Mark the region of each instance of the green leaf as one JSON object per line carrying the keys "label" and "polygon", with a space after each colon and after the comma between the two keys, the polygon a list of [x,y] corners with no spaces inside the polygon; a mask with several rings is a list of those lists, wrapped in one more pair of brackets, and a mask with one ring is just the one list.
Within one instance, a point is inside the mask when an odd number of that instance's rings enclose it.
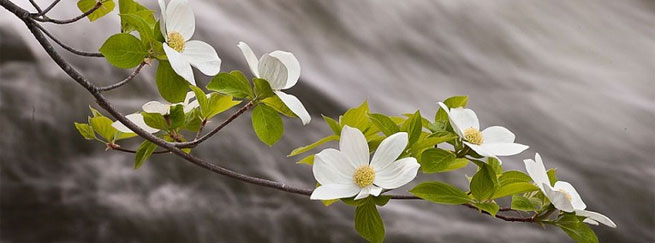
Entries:
{"label": "green leaf", "polygon": [[269,82],[264,79],[256,78],[253,79],[254,84],[254,88],[255,96],[260,99],[263,99],[269,97],[274,96],[273,90],[271,88]]}
{"label": "green leaf", "polygon": [[124,133],[119,131],[117,131],[114,137],[114,142],[117,141],[124,139],[132,138],[137,136],[137,134],[132,132],[128,133]]}
{"label": "green leaf", "polygon": [[304,164],[313,165],[314,161],[314,159],[315,155],[313,154],[308,156],[307,156],[299,161],[295,162],[298,164]]}
{"label": "green leaf", "polygon": [[133,35],[121,33],[113,35],[106,40],[99,50],[102,53],[109,63],[119,68],[126,69],[135,67],[141,63],[148,54],[148,51],[141,41]]}
{"label": "green leaf", "polygon": [[193,109],[193,110],[185,114],[185,124],[184,129],[185,129],[196,132],[198,131],[202,124],[202,121],[198,109]]}
{"label": "green leaf", "polygon": [[170,108],[170,113],[169,117],[170,123],[170,129],[175,129],[184,126],[186,122],[186,117],[182,105],[175,105]]}
{"label": "green leaf", "polygon": [[455,133],[447,133],[445,134],[432,134],[425,137],[422,136],[410,149],[410,153],[415,157],[420,157],[421,154],[425,149],[432,148],[441,143],[449,141],[454,139],[458,137]]}
{"label": "green leaf", "polygon": [[219,92],[220,93],[231,95],[237,98],[254,98],[254,94],[250,83],[242,73],[238,71],[233,71],[230,73],[220,73],[211,80],[207,86],[207,89]]}
{"label": "green leaf", "polygon": [[[454,96],[446,99],[444,102],[445,105],[450,108],[465,107],[466,107],[468,99],[468,96]],[[448,121],[448,116],[446,112],[442,109],[440,108],[435,115],[435,122],[438,121]]]}
{"label": "green leaf", "polygon": [[377,206],[383,206],[387,204],[390,200],[393,197],[385,195],[379,195],[381,196],[373,197],[373,199],[374,201]]}
{"label": "green leaf", "polygon": [[[102,17],[111,12],[115,8],[115,4],[113,0],[101,0],[101,6],[86,17],[92,22]],[[77,4],[79,10],[84,13],[94,8],[98,2],[97,0],[79,0]]]}
{"label": "green leaf", "polygon": [[340,135],[341,131],[341,127],[337,121],[327,116],[323,115],[322,116],[324,120],[328,125],[331,129],[333,131],[334,135]]}
{"label": "green leaf", "polygon": [[[153,26],[155,25],[156,21],[154,17],[153,11],[146,8],[133,0],[119,0],[119,14],[134,14],[138,16],[144,20],[150,28],[152,33]],[[137,30],[137,27],[129,23],[122,20],[121,23],[121,33],[129,33],[132,31]]]}
{"label": "green leaf", "polygon": [[495,216],[499,210],[499,205],[493,201],[491,202],[473,203],[474,206],[483,211],[484,211],[488,212],[491,216],[495,217]]}
{"label": "green leaf", "polygon": [[455,154],[445,150],[437,148],[430,148],[423,152],[420,160],[421,168],[424,173],[433,173],[450,171],[464,167],[468,164],[468,160],[464,158],[458,159],[456,158]]}
{"label": "green leaf", "polygon": [[408,134],[408,146],[412,147],[411,146],[418,141],[419,137],[420,137],[423,126],[422,125],[422,118],[419,111],[418,110],[404,122],[401,128],[401,130],[407,132]]}
{"label": "green leaf", "polygon": [[222,95],[218,93],[212,93],[208,101],[208,105],[209,109],[206,119],[209,119],[216,115],[221,113],[241,103],[241,101],[235,101],[231,95]]}
{"label": "green leaf", "polygon": [[89,123],[95,132],[96,132],[107,141],[110,142],[112,141],[115,134],[118,130],[113,127],[112,126],[113,121],[106,117],[102,116],[97,116],[89,119]]}
{"label": "green leaf", "polygon": [[136,151],[135,158],[135,163],[134,168],[136,169],[140,168],[143,163],[150,157],[157,147],[157,145],[150,142],[150,141],[146,140],[140,144]]}
{"label": "green leaf", "polygon": [[208,117],[209,111],[208,100],[206,94],[199,88],[195,86],[189,84],[189,88],[193,91],[200,108],[200,113],[202,117]]}
{"label": "green leaf", "polygon": [[376,114],[378,113],[374,114],[369,114],[369,119],[374,126],[375,126],[387,136],[393,135],[394,134],[400,131],[399,127],[387,116],[382,114]]}
{"label": "green leaf", "polygon": [[265,98],[261,102],[267,105],[275,110],[281,114],[285,115],[285,116],[294,118],[298,116],[290,110],[287,106],[287,105],[282,102],[280,98],[276,95]]}
{"label": "green leaf", "polygon": [[331,135],[327,137],[325,137],[311,144],[301,147],[294,149],[287,157],[295,156],[302,153],[306,152],[319,146],[327,142],[339,140],[339,136],[335,135]]}
{"label": "green leaf", "polygon": [[493,194],[492,199],[499,198],[511,195],[516,194],[534,191],[538,190],[540,189],[533,184],[529,182],[515,182],[517,183],[512,183],[503,185],[499,187],[495,193]]}
{"label": "green leaf", "polygon": [[491,157],[487,157],[487,164],[492,168],[496,175],[500,176],[501,175],[503,171],[500,160]]}
{"label": "green leaf", "polygon": [[456,205],[468,203],[472,201],[466,193],[458,188],[448,184],[440,182],[425,182],[418,185],[409,191],[410,193],[422,199],[437,203]]}
{"label": "green leaf", "polygon": [[555,186],[554,185],[558,180],[558,179],[556,175],[556,169],[554,168],[552,168],[548,170],[547,173],[551,186]]}
{"label": "green leaf", "polygon": [[355,217],[354,221],[356,230],[362,237],[370,242],[380,243],[384,240],[385,234],[385,230],[383,222],[377,210],[376,204],[371,199],[367,199],[367,202],[357,207],[355,211]]}
{"label": "green leaf", "polygon": [[480,168],[476,174],[473,177],[470,184],[470,189],[473,196],[480,201],[484,201],[489,199],[493,196],[498,184],[498,180],[494,171],[488,164],[482,163]]}
{"label": "green leaf", "polygon": [[355,128],[359,129],[361,131],[365,131],[367,127],[368,129],[369,123],[368,117],[369,109],[368,105],[366,100],[359,107],[353,108],[348,110],[340,119],[340,123],[342,127],[346,125]]}
{"label": "green leaf", "polygon": [[574,240],[579,243],[599,243],[597,236],[591,228],[581,221],[579,217],[577,217],[573,214],[566,213],[561,219],[556,222],[556,225],[562,229],[566,234]]}
{"label": "green leaf", "polygon": [[90,106],[89,107],[89,108],[93,115],[93,117],[102,116],[103,116],[99,111]]}
{"label": "green leaf", "polygon": [[536,211],[537,209],[536,205],[534,205],[532,201],[529,199],[525,197],[517,195],[513,195],[512,198],[511,205],[511,209],[515,210],[524,211]]}
{"label": "green leaf", "polygon": [[145,123],[149,126],[153,128],[164,130],[168,130],[169,126],[169,125],[165,117],[159,113],[149,113],[143,112],[141,113],[144,118]]}
{"label": "green leaf", "polygon": [[[121,22],[133,27],[134,29],[138,31],[141,40],[143,44],[147,46],[150,41],[154,41],[153,27],[147,23],[147,21],[142,17],[134,13],[130,13],[126,14],[120,14]],[[129,33],[128,31],[123,33]]]}
{"label": "green leaf", "polygon": [[190,84],[180,76],[173,70],[168,61],[159,61],[158,67],[156,73],[156,81],[158,89],[162,97],[166,100],[171,103],[176,103],[183,102],[186,96],[187,91]]}
{"label": "green leaf", "polygon": [[503,172],[501,176],[499,178],[499,184],[501,187],[505,185],[520,182],[530,182],[532,181],[531,177],[522,172],[513,170]]}
{"label": "green leaf", "polygon": [[321,201],[326,207],[331,205],[336,202],[341,201],[338,199],[334,199],[330,200],[321,200]]}
{"label": "green leaf", "polygon": [[282,136],[284,131],[284,127],[281,118],[275,110],[263,104],[258,104],[254,109],[252,115],[252,124],[255,132],[259,139],[263,142],[270,146],[274,145]]}
{"label": "green leaf", "polygon": [[74,124],[79,133],[87,140],[91,140],[96,139],[95,133],[92,127],[89,125],[85,123],[79,123],[75,122]]}

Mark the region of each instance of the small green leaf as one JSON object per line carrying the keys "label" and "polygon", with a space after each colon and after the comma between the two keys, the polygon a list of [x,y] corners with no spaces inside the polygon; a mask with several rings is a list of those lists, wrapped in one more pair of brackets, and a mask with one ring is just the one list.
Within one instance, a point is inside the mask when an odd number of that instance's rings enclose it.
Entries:
{"label": "small green leaf", "polygon": [[488,164],[482,163],[482,165],[478,171],[473,177],[470,184],[470,189],[473,196],[480,201],[484,201],[489,199],[493,196],[498,184],[498,180],[494,171]]}
{"label": "small green leaf", "polygon": [[536,191],[540,189],[533,184],[529,182],[515,182],[517,183],[512,183],[503,185],[499,187],[495,193],[493,194],[492,199],[499,198],[515,194],[523,193],[527,192]]}
{"label": "small green leaf", "polygon": [[[138,16],[143,19],[150,28],[152,33],[153,26],[155,25],[156,21],[154,17],[153,11],[146,8],[133,0],[119,0],[119,14],[133,14]],[[121,33],[129,33],[132,31],[137,30],[137,27],[125,21],[121,20]]]}
{"label": "small green leaf", "polygon": [[117,141],[124,139],[132,138],[137,136],[137,134],[132,132],[128,133],[124,133],[119,131],[117,131],[114,137],[114,142]]}
{"label": "small green leaf", "polygon": [[294,149],[287,157],[295,156],[302,153],[306,152],[319,146],[327,142],[339,140],[339,136],[335,135],[331,135],[327,137],[325,137],[311,144],[301,147]]}
{"label": "small green leaf", "polygon": [[464,167],[468,164],[468,160],[464,158],[458,159],[456,158],[455,154],[445,150],[437,148],[430,148],[423,152],[420,160],[421,168],[424,173],[433,173],[450,171]]}
{"label": "small green leaf", "polygon": [[185,114],[185,124],[184,129],[191,131],[197,132],[201,126],[202,125],[202,121],[200,117],[200,111],[197,109],[193,109],[193,110]]}
{"label": "small green leaf", "polygon": [[[468,99],[468,96],[454,96],[446,99],[444,102],[445,105],[450,108],[465,107],[466,107]],[[435,115],[435,122],[438,121],[448,121],[448,116],[446,112],[443,109],[439,108],[439,109]]]}
{"label": "small green leaf", "polygon": [[384,239],[385,234],[385,230],[383,222],[377,210],[376,204],[371,199],[367,199],[366,203],[363,204],[357,207],[355,211],[355,228],[362,237],[370,242],[381,243]]}
{"label": "small green leaf", "polygon": [[537,207],[535,206],[531,200],[525,197],[517,195],[513,195],[512,198],[511,205],[511,209],[515,210],[524,211],[536,211]]}
{"label": "small green leaf", "polygon": [[156,149],[157,145],[150,142],[150,141],[146,140],[140,144],[136,151],[135,158],[135,163],[134,168],[136,169],[140,168],[143,163],[149,158]]}
{"label": "small green leaf", "polygon": [[216,115],[221,113],[241,103],[241,101],[235,101],[231,95],[222,95],[218,93],[212,93],[208,101],[209,113],[208,111],[207,118],[205,119],[209,119]]}
{"label": "small green leaf", "polygon": [[261,101],[263,103],[272,108],[281,114],[285,115],[285,116],[294,118],[298,116],[286,106],[278,96],[274,95],[266,98]]}
{"label": "small green leaf", "polygon": [[95,132],[96,132],[107,141],[110,142],[113,140],[114,136],[117,131],[112,125],[113,121],[106,117],[102,116],[97,116],[89,119],[89,123]]}
{"label": "small green leaf", "polygon": [[175,105],[170,108],[170,113],[169,117],[170,123],[170,129],[175,129],[184,126],[186,122],[186,117],[182,105]]}
{"label": "small green leaf", "polygon": [[74,124],[79,133],[87,140],[91,140],[96,139],[95,133],[92,127],[89,125],[85,123],[79,123],[75,122]]}
{"label": "small green leaf", "polygon": [[499,210],[499,205],[496,203],[492,201],[492,202],[473,203],[474,206],[483,211],[484,211],[488,212],[491,216],[495,217],[495,216]]}
{"label": "small green leaf", "polygon": [[313,165],[314,161],[314,159],[315,155],[313,154],[308,156],[307,156],[299,161],[295,162],[298,164],[304,164]]}
{"label": "small green leaf", "polygon": [[340,124],[342,127],[346,125],[355,128],[359,129],[360,131],[364,131],[368,128],[369,124],[368,116],[369,110],[368,105],[366,100],[358,107],[347,110],[344,114],[340,119]]}
{"label": "small green leaf", "polygon": [[419,137],[420,137],[423,126],[422,125],[422,118],[420,113],[418,110],[404,122],[401,128],[401,130],[407,132],[409,137],[408,140],[408,146],[412,147],[411,146],[418,141]]}
{"label": "small green leaf", "polygon": [[559,227],[568,235],[574,240],[579,243],[599,243],[598,239],[596,235],[592,229],[580,220],[580,218],[575,216],[575,214],[566,213],[562,218],[555,223]]}
{"label": "small green leaf", "polygon": [[103,116],[99,111],[94,108],[90,106],[89,107],[89,108],[92,113],[93,117],[102,116]]}
{"label": "small green leaf", "polygon": [[390,200],[393,197],[385,195],[379,195],[381,196],[373,197],[373,199],[374,201],[377,206],[383,206],[387,204]]}
{"label": "small green leaf", "polygon": [[373,125],[374,125],[387,136],[389,136],[396,133],[400,131],[399,127],[387,116],[382,114],[376,114],[378,113],[374,114],[369,114],[369,119]]}
{"label": "small green leaf", "polygon": [[282,136],[284,131],[284,127],[281,118],[275,110],[263,104],[258,104],[254,109],[252,115],[252,120],[253,128],[256,134],[260,140],[270,146],[274,145]]}
{"label": "small green leaf", "polygon": [[[101,0],[101,6],[86,17],[92,22],[104,16],[109,13],[115,8],[115,4],[113,0]],[[84,13],[94,8],[98,2],[97,0],[79,0],[77,4],[79,10]]]}
{"label": "small green leaf", "polygon": [[501,187],[508,184],[520,182],[530,182],[533,180],[529,176],[522,172],[513,170],[509,170],[511,171],[506,171],[502,173],[502,174],[499,178],[499,184]]}
{"label": "small green leaf", "polygon": [[199,88],[195,86],[189,84],[189,88],[194,92],[195,96],[200,108],[200,113],[202,117],[208,117],[209,111],[208,100],[206,94]]}
{"label": "small green leaf", "polygon": [[254,94],[250,83],[243,74],[239,71],[233,71],[230,73],[220,73],[211,80],[207,86],[207,89],[219,92],[220,93],[231,95],[237,98],[246,98],[244,97],[254,98]]}
{"label": "small green leaf", "polygon": [[341,201],[338,199],[334,199],[330,200],[321,200],[324,205],[325,207],[326,205],[326,207],[331,205],[336,202]]}
{"label": "small green leaf", "polygon": [[135,67],[141,63],[148,54],[148,51],[141,41],[133,35],[121,33],[113,35],[106,40],[99,50],[102,53],[109,63],[119,68],[126,69]]}
{"label": "small green leaf", "polygon": [[334,135],[340,135],[341,131],[341,127],[337,121],[327,116],[323,115],[322,116],[324,120],[328,125],[331,129],[333,131]]}
{"label": "small green leaf", "polygon": [[557,176],[556,175],[556,168],[552,168],[548,170],[547,173],[551,186],[555,186],[554,185],[558,180]]}
{"label": "small green leaf", "polygon": [[253,79],[254,84],[254,88],[255,96],[260,99],[263,99],[269,97],[274,96],[273,90],[271,88],[269,82],[264,79],[256,78]]}
{"label": "small green leaf", "polygon": [[165,117],[159,113],[149,113],[143,112],[141,113],[144,118],[145,123],[149,126],[153,128],[164,130],[166,130],[170,127]]}
{"label": "small green leaf", "polygon": [[410,193],[421,198],[432,202],[446,204],[456,205],[468,203],[473,202],[466,193],[458,188],[448,184],[441,182],[434,182],[425,182],[418,185],[409,191]]}
{"label": "small green leaf", "polygon": [[156,73],[156,79],[157,87],[162,97],[169,102],[176,103],[183,102],[186,96],[189,84],[186,80],[180,76],[173,70],[168,61],[159,61],[158,67]]}

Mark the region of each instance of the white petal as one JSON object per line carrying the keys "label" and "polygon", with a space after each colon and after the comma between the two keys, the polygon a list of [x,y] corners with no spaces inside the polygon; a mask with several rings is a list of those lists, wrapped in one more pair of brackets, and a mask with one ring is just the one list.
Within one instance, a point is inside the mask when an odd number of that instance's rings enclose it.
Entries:
{"label": "white petal", "polygon": [[355,168],[358,168],[369,164],[369,149],[366,138],[360,130],[351,127],[346,125],[342,129],[340,137],[340,142],[339,147],[344,156],[348,158],[349,162],[352,163]]}
{"label": "white petal", "polygon": [[408,157],[396,161],[392,163],[388,166],[382,170],[376,172],[374,184],[382,188],[387,189],[394,189],[402,186],[408,183],[413,180],[416,176],[420,166],[414,157]]}
{"label": "white petal", "polygon": [[300,71],[301,71],[299,62],[295,56],[289,52],[281,51],[277,50],[270,53],[269,55],[278,59],[283,63],[287,70],[287,79],[282,89],[287,89],[292,87],[296,84],[299,79],[300,75]]}
{"label": "white petal", "polygon": [[220,72],[221,60],[213,47],[203,41],[192,40],[185,43],[185,47],[182,53],[181,53],[185,60],[187,60],[190,64],[198,69],[206,75],[211,76],[218,74]]}
{"label": "white petal", "polygon": [[299,99],[293,95],[287,94],[281,91],[273,91],[289,109],[300,118],[304,126],[305,125],[307,124],[311,121],[311,117]]}
{"label": "white petal", "polygon": [[360,188],[353,184],[354,185],[331,184],[326,185],[322,185],[315,189],[312,193],[310,197],[311,200],[328,200],[342,198],[348,198],[356,195],[360,190]]}
{"label": "white petal", "polygon": [[252,50],[247,44],[243,42],[239,42],[238,46],[241,50],[246,60],[253,75],[259,78],[260,77],[258,69],[258,65],[259,61],[256,56]]}
{"label": "white petal", "polygon": [[589,218],[586,218],[582,221],[585,223],[593,225],[598,225],[600,224],[596,221]]}
{"label": "white petal", "polygon": [[515,139],[515,135],[512,132],[505,128],[500,126],[493,126],[485,129],[482,132],[484,143],[513,143]]}
{"label": "white petal", "polygon": [[446,106],[443,102],[438,102],[439,106],[447,113],[451,126],[452,127],[454,131],[459,137],[464,138],[463,130],[456,126],[458,125],[454,123],[450,117],[450,108]]}
{"label": "white petal", "polygon": [[[185,41],[190,39],[194,32],[195,28],[195,17],[193,12],[187,1],[188,0],[171,0],[166,8],[165,20],[166,28],[167,33],[176,32],[180,33],[183,37]],[[168,35],[163,33],[161,34]]]}
{"label": "white petal", "polygon": [[171,66],[174,71],[183,78],[190,83],[195,86],[196,85],[192,69],[190,63],[179,53],[173,49],[169,47],[166,43],[163,43],[163,48],[167,56]]}
{"label": "white petal", "polygon": [[273,90],[279,90],[284,88],[286,84],[288,76],[288,71],[285,65],[279,59],[268,54],[265,54],[259,59],[258,70],[260,78],[267,80]]}
{"label": "white petal", "polygon": [[450,109],[449,117],[451,122],[451,126],[455,123],[454,129],[456,128],[460,130],[461,134],[463,135],[465,130],[469,128],[474,128],[479,130],[479,122],[477,116],[473,110],[459,107],[461,108],[454,108]]}
{"label": "white petal", "polygon": [[547,172],[539,154],[537,153],[535,156],[536,161],[531,159],[524,160],[524,165],[525,163],[526,170],[532,179],[539,188],[544,191],[543,184],[550,185],[548,177]]}
{"label": "white petal", "polygon": [[484,143],[480,145],[484,150],[496,156],[509,156],[518,154],[524,151],[530,147],[525,145],[514,143],[486,143],[486,140]]}
{"label": "white petal", "polygon": [[367,197],[371,194],[372,186],[373,185],[364,188],[361,188],[360,191],[354,199],[355,200],[359,200]]}
{"label": "white petal", "polygon": [[165,18],[166,6],[164,0],[158,0],[158,3],[160,7],[160,20],[159,18],[160,26],[160,31],[161,33],[164,37],[167,42],[167,34],[165,24]]}
{"label": "white petal", "polygon": [[195,97],[195,93],[192,91],[188,91],[190,92],[187,92],[183,105],[188,105],[191,99]]}
{"label": "white petal", "polygon": [[333,149],[326,149],[316,154],[314,163],[312,168],[314,176],[319,183],[323,185],[330,184],[354,184],[353,176],[356,169],[340,151]]}
{"label": "white petal", "polygon": [[562,190],[568,192],[571,197],[571,203],[576,210],[584,210],[586,207],[586,205],[582,200],[580,196],[576,190],[570,183],[562,181],[557,181],[554,185],[554,189],[557,190]]}
{"label": "white petal", "polygon": [[195,100],[191,102],[187,105],[183,107],[183,112],[186,113],[187,113],[196,108],[199,107],[199,102],[196,100]]}
{"label": "white petal", "polygon": [[570,201],[567,199],[565,194],[561,192],[557,191],[555,191],[547,184],[542,184],[542,185],[544,189],[544,194],[551,202],[557,209],[567,212],[573,212],[574,208]]}
{"label": "white petal", "polygon": [[576,210],[576,215],[580,216],[587,217],[584,222],[587,223],[591,223],[587,221],[589,220],[597,223],[595,224],[596,226],[599,222],[613,228],[616,228],[616,224],[610,219],[606,216],[602,214],[596,212],[584,210]]}
{"label": "white petal", "polygon": [[496,158],[496,155],[487,150],[481,146],[469,143],[469,142],[464,141],[463,143],[480,155],[483,156],[487,157],[491,157]]}
{"label": "white petal", "polygon": [[[148,126],[145,122],[143,116],[139,113],[135,113],[125,116],[125,117],[133,123],[142,129],[149,133],[154,133],[159,131],[159,129],[156,129]],[[111,125],[115,128],[120,131],[124,133],[133,133],[133,131],[119,121],[116,121]]]}
{"label": "white petal", "polygon": [[407,145],[408,141],[408,134],[404,132],[400,132],[392,135],[386,138],[381,142],[371,160],[370,164],[376,171],[383,170],[397,159],[402,153]]}
{"label": "white petal", "polygon": [[148,113],[158,113],[164,115],[168,114],[169,113],[170,105],[161,103],[157,101],[152,101],[145,103],[142,107],[143,111],[147,112]]}
{"label": "white petal", "polygon": [[371,195],[376,196],[376,197],[380,195],[383,189],[380,187],[374,186],[376,185],[372,185],[368,187],[371,187],[370,192]]}

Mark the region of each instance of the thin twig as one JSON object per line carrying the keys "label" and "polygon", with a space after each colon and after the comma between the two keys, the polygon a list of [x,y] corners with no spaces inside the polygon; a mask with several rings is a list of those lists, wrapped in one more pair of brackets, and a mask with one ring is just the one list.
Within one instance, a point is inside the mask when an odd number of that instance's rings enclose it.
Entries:
{"label": "thin twig", "polygon": [[105,57],[100,53],[85,52],[77,50],[66,45],[59,40],[46,30],[44,27],[37,23],[33,24],[38,28],[46,35],[61,47],[66,50],[74,54],[82,56],[91,57]]}
{"label": "thin twig", "polygon": [[94,7],[88,10],[81,15],[78,16],[70,19],[61,20],[48,18],[49,17],[44,16],[41,18],[35,17],[31,19],[33,19],[40,22],[49,22],[59,24],[66,24],[73,23],[81,19],[86,17],[102,6],[102,2],[98,1]]}
{"label": "thin twig", "polygon": [[111,85],[106,86],[97,88],[100,91],[107,91],[115,89],[127,83],[131,80],[136,77],[141,70],[147,63],[144,61],[129,75],[124,79],[118,82]]}
{"label": "thin twig", "polygon": [[54,2],[52,3],[45,9],[41,11],[35,15],[33,16],[44,16],[46,14],[57,5],[60,1],[61,0],[54,0],[56,1],[52,1]]}
{"label": "thin twig", "polygon": [[253,101],[250,101],[218,126],[206,134],[201,137],[189,142],[183,142],[173,143],[173,145],[179,148],[187,148],[194,147],[200,143],[201,143],[209,138],[215,134],[246,111],[250,108],[254,106],[254,105]]}
{"label": "thin twig", "polygon": [[40,9],[40,5],[39,7],[34,0],[29,0],[30,2],[37,11],[38,12],[42,12],[41,7]]}
{"label": "thin twig", "polygon": [[[170,143],[145,131],[130,121],[114,108],[111,104],[102,94],[95,85],[90,82],[64,60],[54,49],[32,19],[27,11],[6,0],[0,0],[0,5],[8,10],[24,21],[28,28],[46,52],[61,69],[75,81],[89,92],[96,100],[98,104],[115,118],[141,137],[202,168],[206,169],[215,173],[223,175],[248,183],[261,186],[301,195],[310,196],[313,190],[309,189],[290,186],[283,183],[250,176],[227,169],[196,157],[183,151],[172,143]],[[533,218],[516,218],[496,215],[496,217],[507,221],[528,222],[534,222]],[[397,195],[390,195],[395,199],[420,199],[413,196]],[[243,114],[248,108],[248,104],[241,109]],[[472,205],[464,204],[464,206],[471,208],[476,208]]]}
{"label": "thin twig", "polygon": [[[119,147],[111,147],[112,150],[120,151],[122,152],[131,153],[135,154],[137,152],[134,150],[126,149]],[[170,153],[170,151],[165,150],[161,150],[159,151],[154,151],[153,154],[159,154]]]}

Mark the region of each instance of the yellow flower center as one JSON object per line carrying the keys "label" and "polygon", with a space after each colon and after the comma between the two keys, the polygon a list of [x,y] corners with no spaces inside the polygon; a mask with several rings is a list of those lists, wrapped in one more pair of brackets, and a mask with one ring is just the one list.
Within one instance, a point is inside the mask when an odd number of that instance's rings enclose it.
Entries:
{"label": "yellow flower center", "polygon": [[184,49],[184,44],[185,44],[183,36],[178,32],[169,32],[167,38],[168,36],[168,40],[167,42],[169,46],[173,49],[178,52],[182,52]]}
{"label": "yellow flower center", "polygon": [[363,188],[372,185],[374,181],[375,177],[375,173],[374,169],[370,166],[366,165],[361,167],[355,171],[353,178],[354,178],[354,182],[361,188]]}
{"label": "yellow flower center", "polygon": [[465,140],[473,144],[479,145],[483,143],[484,140],[482,134],[478,129],[474,128],[469,128],[464,131],[464,136]]}
{"label": "yellow flower center", "polygon": [[569,192],[562,189],[561,189],[557,190],[557,191],[562,193],[569,202],[572,202],[572,196]]}

